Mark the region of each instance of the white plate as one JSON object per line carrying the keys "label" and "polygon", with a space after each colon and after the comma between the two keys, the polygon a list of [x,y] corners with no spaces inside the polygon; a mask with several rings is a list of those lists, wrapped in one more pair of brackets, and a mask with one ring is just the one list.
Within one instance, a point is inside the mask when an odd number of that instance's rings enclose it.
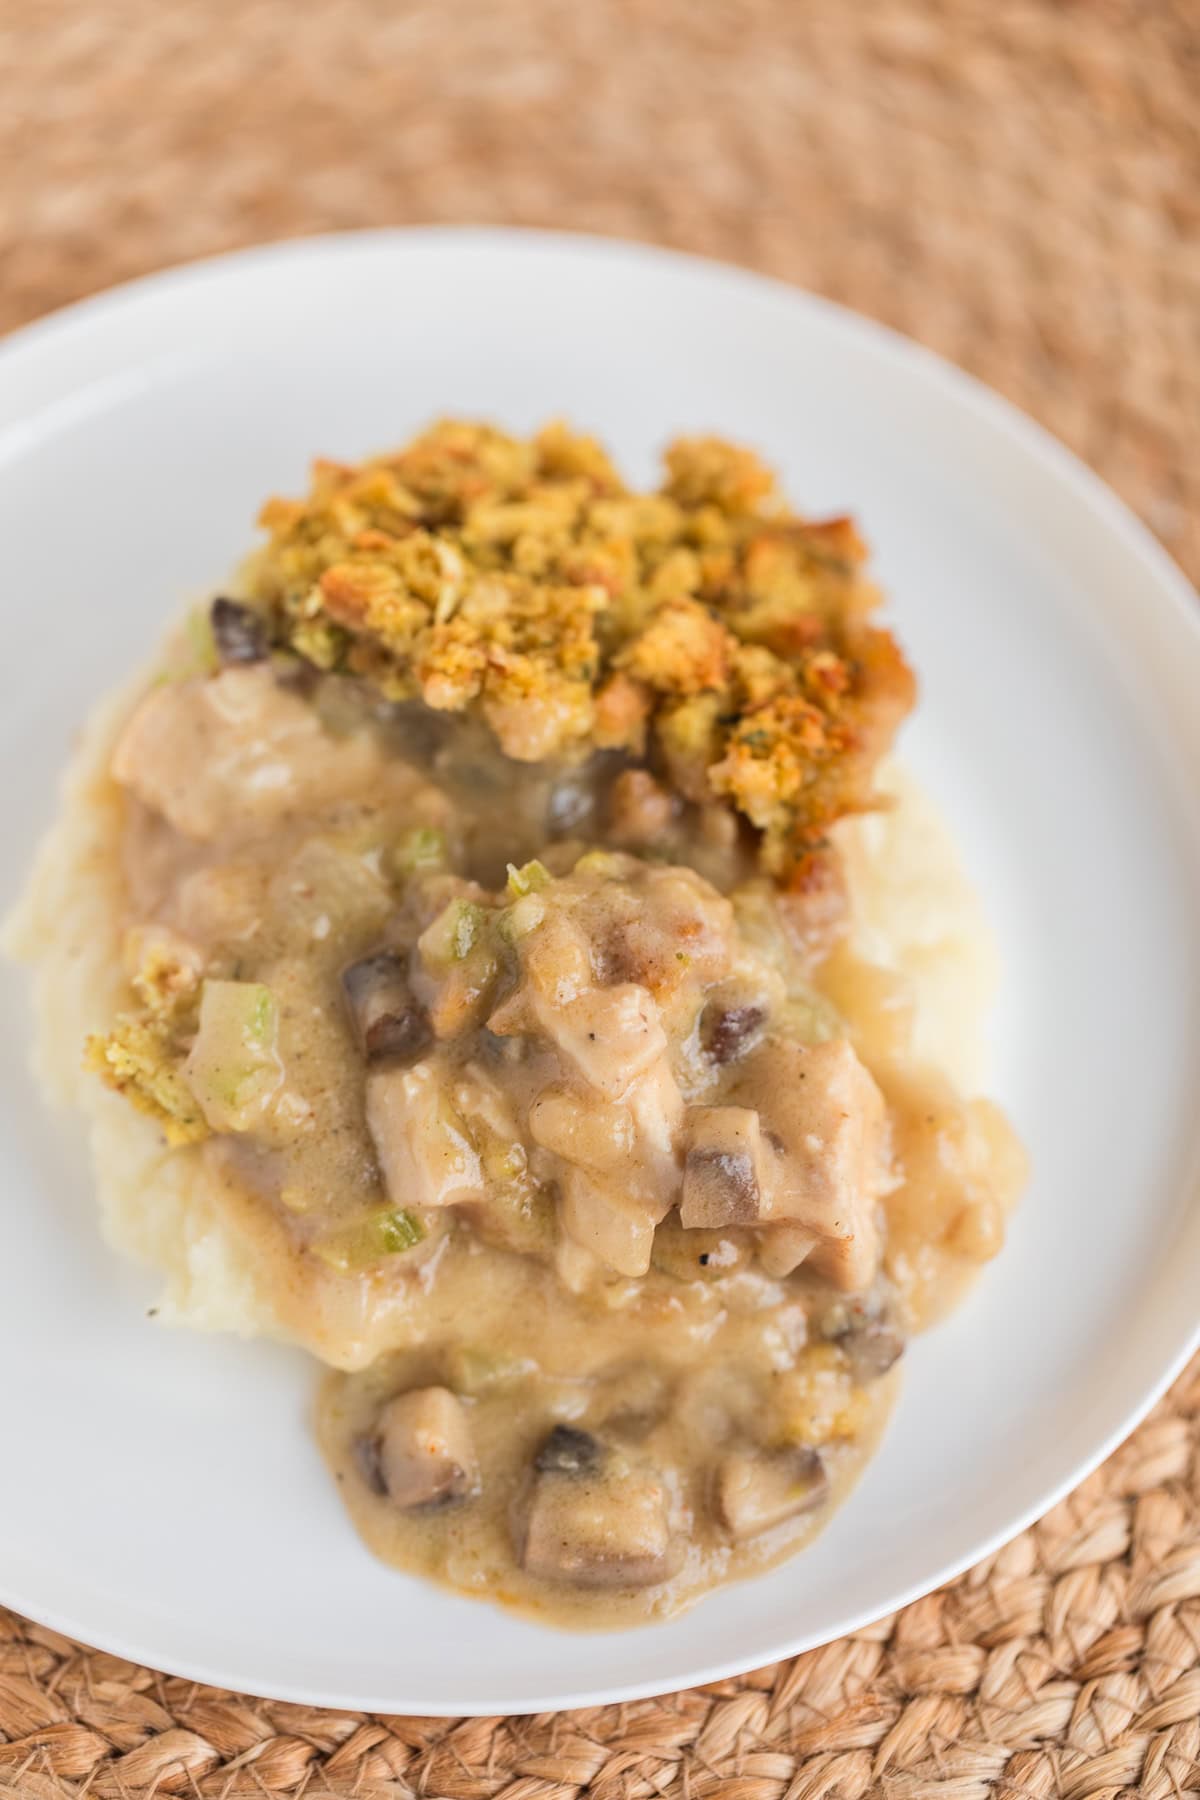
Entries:
{"label": "white plate", "polygon": [[16,892],[82,709],[129,668],[187,596],[219,581],[245,548],[260,497],[298,489],[313,451],[349,458],[401,439],[437,412],[485,414],[520,430],[559,412],[605,436],[639,479],[667,434],[710,427],[763,448],[806,510],[854,509],[868,535],[924,691],[904,752],[950,815],[1000,934],[1006,974],[996,1020],[996,1087],[1030,1146],[1036,1173],[1004,1253],[950,1324],[914,1347],[891,1430],[858,1490],[814,1548],[768,1576],[724,1590],[675,1622],[620,1635],[563,1636],[385,1570],[360,1546],[320,1465],[307,1425],[313,1372],[299,1354],[160,1331],[143,1316],[155,1285],[100,1244],[76,1133],[43,1112],[23,1062],[29,1022],[19,976],[6,972],[9,1027],[0,1052],[0,1332],[4,1455],[0,1478],[0,1596],[21,1611],[103,1647],[209,1682],[337,1706],[444,1713],[565,1707],[665,1690],[769,1661],[849,1630],[948,1579],[1027,1524],[1114,1446],[1162,1389],[1195,1342],[1200,1271],[1196,1095],[1200,1088],[1200,854],[1200,631],[1190,590],[1146,534],[1097,482],[1036,428],[959,374],[883,330],[767,280],[648,249],[531,234],[421,231],[295,244],[182,270],[83,305],[18,336],[0,355],[0,539],[5,559],[0,693],[6,898]]}

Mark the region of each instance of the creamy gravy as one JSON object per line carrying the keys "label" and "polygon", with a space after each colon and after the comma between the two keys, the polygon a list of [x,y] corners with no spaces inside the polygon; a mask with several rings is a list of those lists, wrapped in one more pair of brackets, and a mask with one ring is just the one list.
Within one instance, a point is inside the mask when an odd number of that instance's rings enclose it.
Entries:
{"label": "creamy gravy", "polygon": [[[381,704],[355,682],[309,676],[300,686],[259,664],[186,680],[142,704],[119,748],[131,972],[142,996],[175,982],[271,996],[271,1043],[239,1081],[236,1114],[201,1047],[210,1028],[185,995],[161,1041],[208,1112],[195,1145],[237,1230],[256,1245],[280,1326],[334,1366],[319,1403],[320,1441],[358,1529],[383,1559],[567,1625],[608,1626],[668,1614],[720,1581],[771,1564],[812,1537],[851,1484],[882,1428],[904,1337],[938,1317],[999,1244],[1023,1166],[1007,1124],[989,1103],[959,1099],[945,1075],[912,1065],[911,996],[901,975],[855,958],[846,945],[843,896],[781,897],[755,873],[748,838],[723,812],[669,801],[613,754],[555,771],[512,764],[474,730]],[[835,1192],[815,1226],[788,1210],[786,1171],[794,1151],[778,1108],[827,1052],[847,1058],[880,1120],[866,1215],[848,1231]],[[374,968],[407,968],[423,1039],[372,1061],[347,969]],[[687,1121],[764,1123],[752,1201],[727,1180],[741,1139],[706,1149]],[[662,1053],[621,1075],[628,1018],[609,1004],[623,990],[651,996]],[[415,1504],[396,1504],[397,1486],[416,1480],[413,1443],[442,1471]],[[427,1077],[434,1095],[432,1137],[413,1138],[414,1083]],[[414,1394],[427,1410],[414,1421],[387,1406]],[[452,1185],[430,1161],[458,1143]],[[413,1023],[368,994],[392,1033]],[[595,1002],[599,1030],[580,1033],[577,1007]]]}

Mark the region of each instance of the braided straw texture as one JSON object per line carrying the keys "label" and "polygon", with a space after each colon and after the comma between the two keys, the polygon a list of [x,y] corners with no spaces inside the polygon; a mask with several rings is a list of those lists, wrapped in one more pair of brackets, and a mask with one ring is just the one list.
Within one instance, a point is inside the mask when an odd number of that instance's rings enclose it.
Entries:
{"label": "braided straw texture", "polygon": [[[1051,426],[1125,496],[1195,578],[1200,560],[1200,0],[465,0],[0,0],[0,329],[154,267],[272,237],[369,224],[470,220],[566,226],[662,241],[763,268],[882,318],[974,371]],[[632,1800],[670,1793],[727,1800],[1025,1797],[1200,1796],[1200,1363],[1118,1454],[1032,1530],[945,1590],[846,1640],[741,1679],[658,1701],[560,1716],[460,1722],[360,1716],[261,1702],[167,1679],[0,1612],[0,1798],[422,1794],[434,1800]]]}

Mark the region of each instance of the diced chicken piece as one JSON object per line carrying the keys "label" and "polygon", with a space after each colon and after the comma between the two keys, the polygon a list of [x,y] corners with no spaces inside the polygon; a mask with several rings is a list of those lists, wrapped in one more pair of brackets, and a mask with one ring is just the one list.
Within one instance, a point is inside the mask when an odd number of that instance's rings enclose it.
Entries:
{"label": "diced chicken piece", "polygon": [[592,1588],[639,1587],[657,1584],[671,1572],[671,1537],[665,1484],[653,1471],[636,1467],[583,1432],[558,1426],[542,1446],[535,1463],[535,1478],[526,1519],[521,1556],[525,1570],[544,1579]]}
{"label": "diced chicken piece", "polygon": [[688,1145],[684,1164],[680,1217],[684,1227],[711,1228],[758,1223],[769,1207],[774,1165],[779,1160],[763,1142],[758,1113],[736,1105],[690,1108],[686,1120]]}
{"label": "diced chicken piece", "polygon": [[538,1007],[539,1023],[584,1080],[612,1100],[622,1100],[636,1081],[667,1049],[667,1041],[655,1002],[646,989],[630,982],[604,988],[590,988],[560,1008]]}
{"label": "diced chicken piece", "polygon": [[874,1278],[879,1267],[880,1247],[878,1227],[870,1204],[859,1201],[850,1221],[851,1228],[843,1235],[821,1239],[807,1260],[813,1270],[844,1291],[857,1292],[867,1287]]}
{"label": "diced chicken piece", "polygon": [[645,1072],[629,1096],[628,1103],[634,1121],[635,1153],[629,1176],[631,1188],[654,1209],[656,1218],[662,1218],[678,1198],[680,1175],[677,1145],[687,1111],[666,1055]]}
{"label": "diced chicken piece", "polygon": [[641,871],[631,890],[604,883],[583,907],[596,947],[596,961],[610,980],[626,980],[646,987],[662,1005],[682,986],[706,985],[726,977],[732,962],[733,909],[731,903],[690,870],[668,866]]}
{"label": "diced chicken piece", "polygon": [[[598,986],[597,968],[606,960],[574,915],[560,902],[548,908],[543,895],[538,893],[536,925],[520,943],[523,982],[488,1022],[493,1031],[506,1034],[534,1029],[551,1041],[581,1077],[611,1100],[620,1101],[647,1068],[667,1051],[666,1034],[653,995],[641,983],[621,980]],[[596,923],[614,933],[613,921],[603,916]],[[613,858],[618,865],[628,859]]]}
{"label": "diced chicken piece", "polygon": [[877,1272],[879,1260],[878,1228],[870,1217],[852,1234],[844,1238],[823,1238],[803,1227],[784,1224],[771,1225],[763,1230],[759,1260],[767,1273],[777,1278],[788,1275],[804,1262],[844,1292],[859,1292],[869,1286]]}
{"label": "diced chicken piece", "polygon": [[355,943],[364,946],[381,932],[395,905],[389,889],[362,854],[318,836],[304,842],[278,867],[269,885],[269,909],[278,932],[284,933],[292,948],[306,952],[335,933],[346,943],[346,928],[352,924]]}
{"label": "diced chicken piece", "polygon": [[478,1487],[478,1466],[466,1412],[461,1402],[444,1387],[431,1387],[403,1393],[387,1403],[381,1412],[373,1448],[381,1487],[394,1506],[404,1510],[445,1505],[467,1496]]}
{"label": "diced chicken piece", "polygon": [[828,1480],[820,1456],[808,1446],[772,1452],[731,1452],[722,1459],[715,1473],[712,1507],[721,1525],[738,1541],[748,1539],[819,1506],[828,1495]]}
{"label": "diced chicken piece", "polygon": [[634,1089],[625,1106],[603,1100],[593,1092],[575,1093],[561,1086],[545,1090],[530,1108],[529,1129],[536,1142],[566,1165],[558,1173],[562,1226],[572,1241],[617,1272],[628,1275],[644,1274],[649,1266],[655,1227],[674,1203],[680,1181],[673,1140],[684,1107],[665,1057]]}
{"label": "diced chicken piece", "polygon": [[366,737],[335,737],[325,731],[312,705],[278,684],[269,663],[231,665],[213,678],[193,678],[156,687],[141,702],[120,736],[111,763],[112,777],[188,837],[205,841],[228,829],[234,820],[243,831],[263,828],[289,814],[306,812],[368,787],[380,766],[379,753]]}
{"label": "diced chicken piece", "polygon": [[369,1072],[366,1087],[366,1118],[390,1199],[399,1206],[442,1207],[482,1200],[485,1196],[485,1182],[479,1156],[454,1105],[441,1072],[429,1061],[409,1066],[382,1067]]}
{"label": "diced chicken piece", "polygon": [[529,1131],[536,1143],[568,1162],[595,1171],[607,1171],[631,1157],[634,1141],[634,1119],[630,1107],[590,1096],[584,1104],[577,1094],[562,1085],[544,1089],[531,1104],[529,1115]]}
{"label": "diced chicken piece", "polygon": [[263,871],[257,867],[218,863],[201,869],[182,879],[172,902],[173,913],[185,935],[193,935],[203,942],[240,943],[252,937],[260,929],[266,912],[267,884]]}
{"label": "diced chicken piece", "polygon": [[777,1223],[762,1231],[760,1242],[759,1260],[765,1272],[772,1277],[781,1278],[791,1273],[809,1258],[818,1245],[819,1239],[814,1233],[797,1224]]}
{"label": "diced chicken piece", "polygon": [[877,1269],[880,1249],[876,1213],[886,1174],[886,1109],[878,1087],[847,1041],[841,1039],[807,1048],[785,1040],[772,1040],[747,1063],[747,1081],[739,1084],[738,1095],[756,1102],[766,1136],[780,1149],[775,1183],[765,1219],[786,1221],[812,1233],[819,1240],[808,1259],[810,1266],[842,1289],[856,1291],[869,1285]]}
{"label": "diced chicken piece", "polygon": [[[532,928],[520,941],[522,968],[533,1012],[540,1019],[544,1009],[563,1007],[594,985],[595,976],[585,935],[568,912],[560,907],[549,908],[539,894],[528,917]],[[531,896],[525,896],[526,909]]]}
{"label": "diced chicken piece", "polygon": [[584,1170],[569,1166],[561,1181],[560,1218],[564,1230],[576,1244],[619,1273],[631,1277],[643,1276],[649,1269],[657,1214],[625,1191],[620,1181],[600,1181]]}
{"label": "diced chicken piece", "polygon": [[396,951],[385,951],[355,963],[343,973],[342,982],[362,1050],[368,1063],[412,1063],[425,1053],[432,1041],[432,1030],[423,1008],[417,1003],[408,985],[406,959]]}

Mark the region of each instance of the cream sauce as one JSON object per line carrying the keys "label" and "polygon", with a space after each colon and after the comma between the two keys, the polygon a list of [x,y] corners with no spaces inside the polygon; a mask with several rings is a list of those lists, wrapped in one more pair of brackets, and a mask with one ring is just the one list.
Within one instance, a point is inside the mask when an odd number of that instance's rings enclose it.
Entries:
{"label": "cream sauce", "polygon": [[[232,811],[241,766],[222,734],[236,727],[198,712],[173,751],[168,710],[154,721],[152,778],[145,775],[134,721],[116,765],[128,789],[123,837],[130,928],[161,928],[200,954],[206,979],[264,984],[276,999],[281,1090],[255,1130],[214,1134],[201,1148],[230,1222],[258,1247],[280,1325],[334,1367],[319,1402],[320,1441],[358,1529],[383,1559],[564,1625],[613,1626],[669,1614],[718,1583],[769,1565],[806,1543],[846,1492],[878,1437],[897,1377],[864,1375],[854,1362],[855,1329],[876,1323],[904,1336],[937,1318],[1002,1241],[1005,1217],[1023,1179],[1023,1158],[1002,1116],[986,1102],[961,1100],[944,1074],[915,1064],[911,994],[902,975],[852,955],[829,900],[807,921],[751,878],[750,846],[728,817],[619,784],[627,765],[610,755],[573,769],[531,770],[508,762],[470,727],[369,701],[353,684],[327,677],[291,694],[263,667],[239,671],[237,732],[259,705],[286,711],[287,805],[273,799],[262,725],[254,749],[255,808]],[[566,1235],[555,1207],[571,1168],[529,1128],[533,1103],[564,1070],[562,1047],[511,1057],[494,1015],[436,1048],[444,1089],[481,1068],[509,1105],[518,1179],[492,1180],[481,1203],[416,1206],[423,1238],[407,1251],[338,1268],[322,1249],[388,1200],[378,1131],[368,1129],[366,1064],[341,984],[345,968],[382,947],[407,958],[449,904],[485,901],[509,865],[540,856],[562,894],[584,849],[636,844],[651,860],[628,916],[652,922],[669,879],[662,862],[690,866],[736,903],[705,901],[719,949],[675,981],[640,966],[668,1021],[669,1073],[682,1104],[758,1106],[769,1124],[772,1039],[726,1069],[699,1049],[699,1004],[737,974],[766,993],[771,1030],[802,1046],[846,1038],[885,1097],[890,1173],[879,1196],[881,1263],[865,1295],[847,1295],[804,1264],[781,1275],[772,1219],[685,1231],[667,1199],[645,1273],[623,1273]],[[670,1548],[660,1579],[647,1585],[582,1586],[521,1567],[539,1446],[561,1424],[589,1434],[622,1464],[659,1481]],[[385,1401],[430,1386],[458,1395],[479,1466],[474,1491],[448,1505],[401,1511],[380,1491],[370,1449]],[[771,1458],[816,1451],[828,1483],[824,1497],[750,1536],[734,1536],[715,1496],[729,1456]],[[589,1089],[567,1087],[572,1131],[585,1129]],[[189,758],[187,780],[168,780],[171,755]],[[184,683],[174,709],[210,701]],[[635,1165],[617,1156],[610,1187]],[[224,787],[201,792],[214,767]],[[444,982],[428,1004],[448,1004]]]}

